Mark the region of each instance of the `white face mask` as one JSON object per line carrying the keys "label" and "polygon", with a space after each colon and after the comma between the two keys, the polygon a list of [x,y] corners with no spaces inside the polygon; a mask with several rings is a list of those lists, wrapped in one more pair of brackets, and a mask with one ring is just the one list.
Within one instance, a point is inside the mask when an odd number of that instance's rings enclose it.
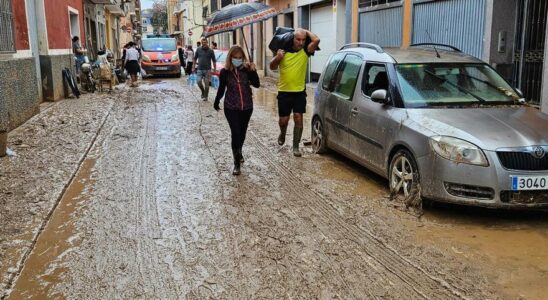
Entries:
{"label": "white face mask", "polygon": [[237,68],[241,66],[243,62],[243,60],[241,59],[232,58],[232,64]]}

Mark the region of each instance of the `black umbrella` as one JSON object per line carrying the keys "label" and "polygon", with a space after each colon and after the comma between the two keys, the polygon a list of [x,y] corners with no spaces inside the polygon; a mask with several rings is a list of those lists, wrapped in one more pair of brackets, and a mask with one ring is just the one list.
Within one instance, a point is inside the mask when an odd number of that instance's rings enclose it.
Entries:
{"label": "black umbrella", "polygon": [[[205,29],[204,36],[206,37],[225,32],[233,31],[239,28],[242,29],[242,35],[244,26],[263,21],[275,16],[279,13],[273,8],[263,3],[251,2],[246,3],[236,4],[231,4],[223,8],[212,17]],[[245,39],[245,35],[243,35],[246,48],[247,50],[247,42]],[[252,60],[251,55],[250,58]]]}

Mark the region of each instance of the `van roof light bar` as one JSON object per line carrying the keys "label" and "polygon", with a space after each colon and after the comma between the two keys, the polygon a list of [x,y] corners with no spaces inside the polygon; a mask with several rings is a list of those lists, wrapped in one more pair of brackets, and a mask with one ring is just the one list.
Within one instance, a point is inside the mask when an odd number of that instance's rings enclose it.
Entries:
{"label": "van roof light bar", "polygon": [[379,45],[370,43],[349,43],[351,44],[347,44],[341,47],[340,50],[342,50],[354,47],[366,48],[374,50],[379,53],[384,53],[384,51]]}

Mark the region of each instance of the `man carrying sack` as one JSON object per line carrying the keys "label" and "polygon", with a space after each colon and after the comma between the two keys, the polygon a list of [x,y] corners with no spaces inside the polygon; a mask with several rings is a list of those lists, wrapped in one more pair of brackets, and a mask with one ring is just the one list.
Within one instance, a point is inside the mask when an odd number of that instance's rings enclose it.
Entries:
{"label": "man carrying sack", "polygon": [[294,156],[298,157],[302,156],[299,146],[303,130],[303,115],[306,110],[306,88],[305,84],[308,59],[318,48],[320,41],[317,35],[305,29],[299,28],[292,32],[283,33],[286,40],[289,35],[290,44],[284,43],[283,39],[275,36],[269,46],[276,54],[273,58],[270,64],[270,69],[275,70],[279,68],[280,75],[278,81],[278,106],[280,134],[278,138],[278,144],[282,146],[285,142],[287,128],[291,113],[293,112],[294,127],[293,134],[293,152]]}

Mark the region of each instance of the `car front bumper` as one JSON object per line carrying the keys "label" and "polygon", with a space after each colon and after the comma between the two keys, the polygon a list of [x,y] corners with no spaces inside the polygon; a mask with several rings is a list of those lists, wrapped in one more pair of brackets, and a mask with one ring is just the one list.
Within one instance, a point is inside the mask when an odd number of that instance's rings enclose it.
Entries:
{"label": "car front bumper", "polygon": [[147,74],[153,75],[168,74],[177,74],[181,73],[181,67],[179,63],[173,64],[148,64],[143,62],[141,65]]}
{"label": "car front bumper", "polygon": [[428,155],[417,159],[421,178],[421,195],[426,198],[444,202],[495,208],[528,209],[548,209],[548,190],[524,191],[512,191],[512,176],[523,176],[548,175],[547,171],[536,172],[530,171],[507,170],[501,164],[495,152],[485,151],[489,163],[489,167],[484,167],[465,164],[459,164],[445,159],[432,152]]}

